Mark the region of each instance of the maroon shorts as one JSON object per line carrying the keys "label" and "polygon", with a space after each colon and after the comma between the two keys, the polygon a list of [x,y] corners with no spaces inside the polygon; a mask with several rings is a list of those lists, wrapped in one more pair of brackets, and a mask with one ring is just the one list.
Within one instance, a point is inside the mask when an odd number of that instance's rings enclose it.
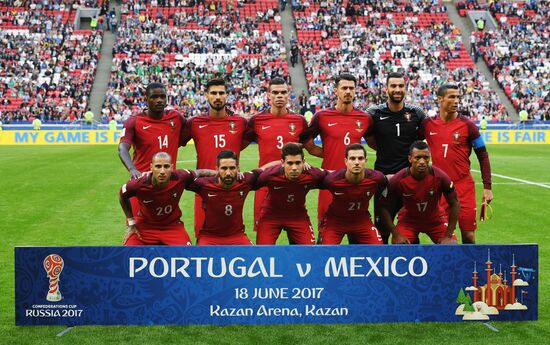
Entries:
{"label": "maroon shorts", "polygon": [[363,222],[352,224],[345,224],[324,219],[319,226],[320,240],[320,244],[340,244],[344,236],[347,235],[350,243],[357,244],[383,244],[382,238],[379,233],[378,229],[374,225],[370,219]]}
{"label": "maroon shorts", "polygon": [[[471,176],[467,176],[457,182],[453,181],[456,190],[458,195],[458,199],[460,203],[460,209],[458,221],[459,228],[463,231],[474,231],[477,229],[476,214],[477,210],[476,201],[475,185]],[[448,218],[449,207],[444,197],[442,197],[440,203],[445,210]]]}
{"label": "maroon shorts", "polygon": [[140,232],[141,240],[136,234],[132,234],[126,241],[124,244],[125,246],[148,245],[192,245],[191,241],[187,233],[183,223],[179,223],[160,229],[152,229],[150,226],[141,224],[136,224],[136,229]]}
{"label": "maroon shorts", "polygon": [[[418,236],[420,233],[424,233],[429,236],[433,243],[438,243],[445,236],[447,229],[447,224],[442,222],[438,222],[430,224],[425,224],[421,225],[404,222],[398,222],[396,226],[397,231],[402,235],[408,239],[412,243],[418,243]],[[452,238],[456,240],[454,232]]]}
{"label": "maroon shorts", "polygon": [[251,245],[253,244],[244,232],[240,233],[229,235],[225,235],[217,236],[210,234],[199,234],[197,241],[197,245]]}
{"label": "maroon shorts", "polygon": [[278,238],[282,230],[286,230],[288,238],[290,244],[297,244],[310,245],[315,244],[315,235],[309,218],[287,219],[283,220],[267,216],[262,216],[259,221],[257,233],[256,245],[269,245],[276,244]]}

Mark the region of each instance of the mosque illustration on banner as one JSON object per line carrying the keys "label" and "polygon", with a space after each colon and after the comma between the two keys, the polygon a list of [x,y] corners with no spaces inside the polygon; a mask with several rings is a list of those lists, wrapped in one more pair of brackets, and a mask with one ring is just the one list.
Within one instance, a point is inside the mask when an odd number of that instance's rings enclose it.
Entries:
{"label": "mosque illustration on banner", "polygon": [[[528,310],[527,306],[523,304],[525,295],[529,293],[521,288],[529,286],[529,281],[534,270],[530,268],[517,267],[515,264],[515,255],[513,254],[510,274],[511,278],[508,286],[507,272],[502,273],[502,265],[499,266],[499,272],[497,275],[490,258],[490,248],[488,251],[488,258],[485,263],[486,279],[487,283],[480,286],[478,280],[477,263],[474,261],[474,268],[472,280],[472,285],[460,290],[456,301],[459,305],[455,311],[455,315],[463,316],[462,320],[489,320],[489,315],[497,315],[502,311],[509,311]],[[516,276],[521,273],[525,280]],[[519,301],[517,296],[519,293]],[[469,294],[472,292],[473,296]]]}

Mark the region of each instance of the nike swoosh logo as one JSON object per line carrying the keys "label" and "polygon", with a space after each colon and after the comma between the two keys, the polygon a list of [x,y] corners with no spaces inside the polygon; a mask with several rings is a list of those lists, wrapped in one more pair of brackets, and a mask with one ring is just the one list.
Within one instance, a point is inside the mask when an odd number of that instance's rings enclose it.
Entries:
{"label": "nike swoosh logo", "polygon": [[438,133],[436,132],[431,132],[428,134],[432,135],[436,135]]}
{"label": "nike swoosh logo", "polygon": [[285,187],[279,186],[274,186],[275,191],[276,190],[282,189]]}
{"label": "nike swoosh logo", "polygon": [[404,192],[403,197],[407,197],[414,196],[414,192],[413,194],[405,194]]}
{"label": "nike swoosh logo", "polygon": [[153,125],[149,125],[147,126],[143,126],[144,131],[145,130],[151,127]]}
{"label": "nike swoosh logo", "polygon": [[208,197],[213,197],[218,196],[216,194],[212,194],[208,193]]}
{"label": "nike swoosh logo", "polygon": [[384,117],[380,117],[380,120],[384,120],[389,118],[391,116],[388,116]]}
{"label": "nike swoosh logo", "polygon": [[328,123],[328,127],[332,127],[333,126],[338,124],[336,123]]}
{"label": "nike swoosh logo", "polygon": [[145,204],[153,202],[155,200],[143,200],[143,204],[144,202]]}
{"label": "nike swoosh logo", "polygon": [[340,192],[336,192],[333,194],[338,195],[344,195],[344,193]]}
{"label": "nike swoosh logo", "polygon": [[209,125],[199,125],[199,129],[201,129],[208,126]]}
{"label": "nike swoosh logo", "polygon": [[272,126],[262,126],[261,129],[264,130],[269,128]]}

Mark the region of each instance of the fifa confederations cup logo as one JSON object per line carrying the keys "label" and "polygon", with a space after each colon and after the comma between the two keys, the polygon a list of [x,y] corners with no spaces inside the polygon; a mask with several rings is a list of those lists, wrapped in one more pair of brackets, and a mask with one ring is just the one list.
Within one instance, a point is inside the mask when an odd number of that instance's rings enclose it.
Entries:
{"label": "fifa confederations cup logo", "polygon": [[55,302],[60,301],[62,298],[59,288],[59,278],[64,266],[64,262],[61,256],[57,254],[49,254],[44,260],[43,265],[49,279],[49,289],[46,298],[48,301]]}

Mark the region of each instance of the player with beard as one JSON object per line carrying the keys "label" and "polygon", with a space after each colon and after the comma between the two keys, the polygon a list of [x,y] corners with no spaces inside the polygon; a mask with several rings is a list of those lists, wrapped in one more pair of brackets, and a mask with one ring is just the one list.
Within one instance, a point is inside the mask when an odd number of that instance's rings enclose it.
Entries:
{"label": "player with beard", "polygon": [[[208,81],[206,85],[206,95],[210,108],[208,115],[194,117],[188,120],[186,125],[184,134],[181,139],[184,146],[189,140],[193,139],[197,155],[197,169],[216,169],[216,158],[219,153],[224,150],[230,150],[236,153],[238,158],[243,142],[243,136],[246,128],[247,122],[245,118],[233,114],[226,106],[227,96],[226,85],[224,80],[219,78],[213,78]],[[204,215],[201,197],[197,194],[195,200],[195,209],[194,218],[195,236],[197,236],[200,228],[204,222]]]}
{"label": "player with beard", "polygon": [[[301,137],[301,141],[310,146],[316,136],[320,134],[323,146],[322,149],[323,155],[322,168],[326,170],[338,170],[347,167],[341,158],[350,144],[360,143],[362,138],[366,136],[371,130],[372,124],[372,120],[369,115],[359,110],[354,108],[354,100],[356,92],[357,80],[352,74],[344,73],[338,76],[335,81],[335,90],[337,98],[336,104],[334,108],[324,109],[315,114],[308,128]],[[328,207],[332,201],[332,196],[330,192],[326,190],[319,191],[318,212],[318,218],[319,222],[323,219]]]}
{"label": "player with beard", "polygon": [[[120,205],[128,219],[128,226],[123,245],[192,245],[181,218],[182,213],[179,204],[183,192],[198,176],[212,176],[217,173],[212,170],[199,170],[195,171],[183,170],[173,170],[173,163],[170,155],[164,152],[159,152],[154,155],[150,164],[150,172],[137,179],[132,179],[122,186],[119,192]],[[138,199],[138,211],[134,213],[130,204],[131,199]]]}
{"label": "player with beard", "polygon": [[[476,125],[468,118],[458,114],[458,105],[461,97],[459,87],[453,84],[444,84],[437,90],[437,97],[440,108],[438,117],[424,119],[421,130],[421,135],[425,137],[432,153],[433,165],[447,173],[454,183],[461,206],[458,220],[463,244],[475,244],[475,232],[477,228],[476,217],[476,191],[474,181],[471,175],[470,156],[473,148],[479,162],[483,184],[482,205],[487,205],[492,201],[493,197],[491,186],[491,170],[489,156],[483,139]],[[450,212],[445,199],[441,199],[443,206]]]}
{"label": "player with beard", "polygon": [[213,177],[198,178],[187,188],[202,196],[202,204],[205,214],[205,219],[200,228],[197,239],[197,245],[247,245],[252,244],[246,235],[242,212],[245,200],[249,192],[255,189],[257,179],[263,169],[281,163],[276,161],[269,163],[258,169],[243,173],[242,178],[238,178],[239,172],[239,163],[237,154],[230,150],[223,150],[217,156],[217,161],[216,165],[217,175]]}
{"label": "player with beard", "polygon": [[[387,195],[382,200],[381,217],[391,231],[393,244],[401,244],[418,243],[418,233],[426,233],[434,243],[447,244],[457,243],[454,233],[457,222],[460,206],[453,183],[447,174],[437,167],[430,166],[430,151],[427,144],[422,141],[416,141],[411,145],[409,157],[410,167],[404,168],[392,177],[389,182]],[[444,211],[438,202],[443,196],[451,207],[448,217],[444,216]],[[398,222],[395,227],[387,209],[399,208]]]}
{"label": "player with beard", "polygon": [[[419,139],[419,127],[426,116],[422,109],[417,106],[405,103],[407,88],[407,81],[402,73],[393,72],[387,75],[386,84],[387,102],[367,109],[367,113],[371,115],[373,122],[372,130],[368,132],[366,140],[370,147],[377,151],[374,168],[389,176],[408,166],[409,147],[415,140]],[[374,199],[375,224],[381,233],[384,243],[388,243],[390,232],[380,217],[381,205],[380,201],[381,193],[377,193]],[[388,209],[392,222],[399,209]]]}
{"label": "player with beard", "polygon": [[[271,107],[267,110],[252,117],[249,122],[245,134],[245,147],[249,142],[253,141],[258,143],[259,156],[259,167],[273,161],[280,159],[281,150],[286,143],[293,142],[299,142],[300,136],[307,128],[307,122],[303,116],[290,112],[288,108],[288,103],[290,94],[288,85],[284,79],[280,78],[275,78],[270,81],[268,88],[268,94]],[[258,225],[262,204],[266,198],[268,190],[265,186],[255,191],[254,220],[255,227]],[[304,147],[311,154],[318,156],[322,156],[322,149],[311,142]]]}

